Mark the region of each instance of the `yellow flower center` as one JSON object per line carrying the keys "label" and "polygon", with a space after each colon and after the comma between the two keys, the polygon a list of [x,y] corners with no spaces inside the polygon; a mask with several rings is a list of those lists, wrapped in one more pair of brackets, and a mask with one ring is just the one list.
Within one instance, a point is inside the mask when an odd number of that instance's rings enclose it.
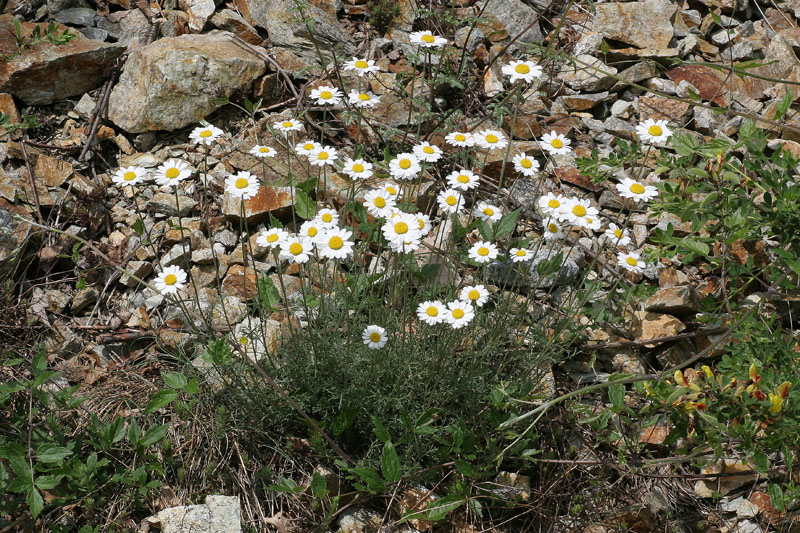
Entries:
{"label": "yellow flower center", "polygon": [[311,143],[307,143],[303,145],[303,149],[306,150],[312,150],[314,147],[315,146]]}
{"label": "yellow flower center", "polygon": [[299,242],[298,244],[297,242],[292,244],[289,248],[289,252],[293,255],[298,255],[302,253],[303,251],[303,247]]}
{"label": "yellow flower center", "polygon": [[[293,122],[289,121],[285,121],[281,123],[284,128],[289,128],[293,126],[294,125]],[[310,145],[306,145],[307,147]]]}
{"label": "yellow flower center", "polygon": [[260,153],[269,153],[270,151],[271,150],[267,147],[260,147],[259,150]]}
{"label": "yellow flower center", "polygon": [[483,256],[488,256],[489,252],[489,249],[486,247],[480,247],[478,250],[478,255]]}
{"label": "yellow flower center", "polygon": [[559,229],[559,227],[554,223],[550,223],[548,226],[548,230],[552,233],[558,233]]}
{"label": "yellow flower center", "polygon": [[200,137],[203,138],[207,138],[211,136],[212,136],[212,132],[209,130],[205,130],[200,133]]}
{"label": "yellow flower center", "polygon": [[446,203],[451,206],[453,206],[457,204],[457,198],[453,196],[448,196],[446,199]]}
{"label": "yellow flower center", "polygon": [[635,183],[630,186],[630,191],[635,194],[643,194],[645,191],[645,187],[639,183]]}
{"label": "yellow flower center", "polygon": [[377,332],[374,332],[370,333],[369,338],[371,342],[376,343],[381,341],[381,334]]}
{"label": "yellow flower center", "polygon": [[463,184],[469,183],[470,179],[469,176],[463,174],[459,174],[461,175],[458,175],[457,180],[461,183],[465,183]]}
{"label": "yellow flower center", "polygon": [[636,259],[632,257],[628,257],[627,259],[626,257],[626,263],[631,266],[637,266],[638,262]]}
{"label": "yellow flower center", "polygon": [[655,137],[661,136],[663,133],[663,131],[661,127],[657,125],[653,125],[648,128],[648,134]]}
{"label": "yellow flower center", "polygon": [[395,187],[391,186],[387,186],[384,190],[393,196],[397,194],[397,190]]}
{"label": "yellow flower center", "polygon": [[403,234],[408,232],[409,228],[407,224],[403,222],[398,222],[400,223],[395,224],[394,229],[397,234]]}
{"label": "yellow flower center", "polygon": [[354,64],[356,68],[363,69],[368,68],[369,66],[368,62],[363,60],[357,60]]}
{"label": "yellow flower center", "polygon": [[614,236],[618,238],[622,238],[623,236],[623,231],[619,229],[615,229],[613,232]]}
{"label": "yellow flower center", "polygon": [[329,91],[325,90],[320,93],[320,97],[323,99],[327,100],[331,98],[332,98],[333,94]]}
{"label": "yellow flower center", "polygon": [[126,181],[131,181],[135,179],[136,178],[136,174],[134,172],[130,171],[124,173],[123,178]]}
{"label": "yellow flower center", "polygon": [[556,138],[551,141],[551,146],[557,149],[559,149],[563,147],[563,143],[560,139]]}
{"label": "yellow flower center", "polygon": [[454,309],[452,313],[453,318],[458,319],[462,318],[464,315],[464,311],[461,309]]}
{"label": "yellow flower center", "polygon": [[410,160],[408,159],[402,159],[398,164],[399,167],[404,170],[410,168],[412,164]]}
{"label": "yellow flower center", "polygon": [[327,160],[329,156],[330,155],[326,152],[323,151],[319,153],[317,157],[320,160]]}
{"label": "yellow flower center", "polygon": [[434,317],[438,316],[439,310],[438,312],[438,308],[434,306],[431,306],[426,309],[426,314],[429,316]]}
{"label": "yellow flower center", "polygon": [[529,66],[524,64],[518,64],[515,68],[515,72],[519,73],[520,74],[527,74],[531,71],[530,70]]}
{"label": "yellow flower center", "polygon": [[279,237],[279,235],[274,233],[267,236],[267,242],[273,243],[277,241]]}
{"label": "yellow flower center", "polygon": [[235,187],[238,189],[243,189],[248,187],[249,185],[249,181],[245,178],[238,178],[235,183]]}
{"label": "yellow flower center", "polygon": [[241,345],[247,345],[249,341],[249,339],[248,338],[243,336],[243,337],[240,338],[239,341]]}
{"label": "yellow flower center", "polygon": [[176,178],[180,175],[180,171],[176,168],[173,167],[166,170],[165,175],[168,179],[172,179]]}
{"label": "yellow flower center", "polygon": [[478,300],[480,297],[480,292],[474,289],[470,291],[469,290],[468,297],[470,300]]}
{"label": "yellow flower center", "polygon": [[324,221],[322,222],[330,223],[333,219],[333,218],[332,214],[328,213],[324,213],[321,218]]}
{"label": "yellow flower center", "polygon": [[515,252],[515,255],[519,257],[523,257],[527,255],[527,252],[524,250],[520,249]]}
{"label": "yellow flower center", "polygon": [[433,148],[429,146],[425,146],[424,148],[423,146],[423,152],[427,154],[432,154],[434,153],[434,149]]}
{"label": "yellow flower center", "polygon": [[364,171],[364,169],[363,165],[359,164],[354,164],[352,168],[353,171],[357,173],[360,173]]}
{"label": "yellow flower center", "polygon": [[329,246],[331,249],[338,250],[342,248],[344,244],[343,240],[338,236],[333,236],[329,241]]}
{"label": "yellow flower center", "polygon": [[177,276],[173,274],[168,274],[164,279],[164,283],[167,285],[174,285],[177,281]]}
{"label": "yellow flower center", "polygon": [[575,216],[581,217],[585,216],[587,212],[586,208],[581,205],[577,205],[573,207],[572,212]]}
{"label": "yellow flower center", "polygon": [[316,236],[318,232],[318,230],[317,228],[312,226],[313,227],[308,228],[307,235],[312,238]]}
{"label": "yellow flower center", "polygon": [[524,168],[530,168],[532,167],[532,163],[529,159],[525,158],[520,161],[520,165]]}
{"label": "yellow flower center", "polygon": [[466,136],[462,134],[456,134],[454,138],[455,138],[455,140],[459,142],[463,142],[467,140]]}
{"label": "yellow flower center", "polygon": [[490,208],[484,208],[483,210],[483,214],[490,217],[494,215],[494,211]]}
{"label": "yellow flower center", "polygon": [[493,134],[487,134],[485,138],[486,142],[492,144],[497,143],[499,140],[497,136]]}
{"label": "yellow flower center", "polygon": [[380,208],[384,208],[386,205],[386,201],[384,198],[380,197],[376,197],[373,202],[376,207]]}
{"label": "yellow flower center", "polygon": [[417,219],[420,231],[421,229],[422,231],[425,227],[425,223],[423,219]]}
{"label": "yellow flower center", "polygon": [[421,40],[426,43],[430,44],[435,42],[435,40],[434,36],[426,34],[421,37]]}
{"label": "yellow flower center", "polygon": [[368,101],[371,99],[369,94],[363,93],[362,93],[358,95],[359,100],[364,101]]}
{"label": "yellow flower center", "polygon": [[555,199],[551,199],[550,201],[549,199],[548,206],[549,208],[554,209],[558,208],[560,206],[560,202],[559,201]]}

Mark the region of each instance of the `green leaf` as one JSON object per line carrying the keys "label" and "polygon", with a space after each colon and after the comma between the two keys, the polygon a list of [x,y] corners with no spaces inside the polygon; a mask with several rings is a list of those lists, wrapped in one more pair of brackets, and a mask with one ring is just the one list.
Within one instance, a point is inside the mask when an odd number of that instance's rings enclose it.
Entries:
{"label": "green leaf", "polygon": [[367,490],[371,493],[376,494],[385,492],[386,486],[378,473],[374,468],[364,467],[356,467],[351,470],[366,484]]}
{"label": "green leaf", "polygon": [[463,475],[467,477],[473,477],[475,474],[475,467],[471,464],[467,462],[460,460],[455,460],[455,465],[456,471]]}
{"label": "green leaf", "polygon": [[184,389],[187,384],[187,380],[185,376],[181,373],[172,373],[162,372],[161,374],[167,386],[173,389]]}
{"label": "green leaf", "polygon": [[679,155],[684,156],[692,155],[698,147],[697,141],[692,135],[683,133],[675,133],[672,137],[672,146]]}
{"label": "green leaf", "polygon": [[143,222],[141,218],[137,217],[136,221],[134,223],[133,228],[134,232],[138,235],[142,235],[145,231],[145,227]]}
{"label": "green leaf", "polygon": [[427,510],[426,519],[433,521],[438,521],[443,519],[451,512],[463,505],[466,501],[465,497],[458,495],[448,495],[429,504]]}
{"label": "green leaf", "polygon": [[325,477],[321,474],[319,472],[315,471],[312,476],[311,482],[310,484],[313,495],[318,498],[322,498],[328,494],[327,485]]}
{"label": "green leaf", "polygon": [[176,399],[179,393],[175,390],[171,389],[166,389],[160,391],[154,395],[146,407],[144,414],[149,414],[166,406]]}
{"label": "green leaf", "polygon": [[45,351],[39,351],[34,356],[32,360],[32,371],[35,376],[45,370],[47,366],[47,359]]}
{"label": "green leaf", "polygon": [[135,419],[132,419],[129,424],[128,431],[127,435],[129,443],[135,446],[138,445],[139,441],[141,437],[141,429],[138,423]]}
{"label": "green leaf", "polygon": [[480,233],[484,240],[490,241],[493,237],[492,227],[486,222],[482,220],[478,220],[478,228]]}
{"label": "green leaf", "polygon": [[787,92],[786,93],[776,108],[776,112],[773,120],[778,120],[782,118],[788,110],[793,102],[793,94],[791,88],[787,88]]}
{"label": "green leaf", "polygon": [[278,492],[282,492],[289,493],[298,494],[304,490],[304,488],[300,486],[293,480],[288,478],[280,477],[277,484],[275,484],[268,486],[268,489]]}
{"label": "green leaf", "polygon": [[388,441],[384,443],[381,465],[381,469],[383,476],[388,482],[393,483],[399,481],[402,477],[402,468],[399,457],[395,448],[391,441]]}
{"label": "green leaf", "polygon": [[609,399],[612,405],[615,412],[619,413],[623,409],[624,405],[625,388],[624,385],[617,384],[613,384],[608,387],[608,391]]}
{"label": "green leaf", "polygon": [[164,439],[169,429],[169,424],[154,427],[147,431],[139,444],[146,448],[150,446],[159,442]]}
{"label": "green leaf", "polygon": [[778,511],[783,512],[786,506],[786,502],[782,488],[779,484],[775,483],[771,483],[768,488],[768,493],[770,497],[772,503]]}
{"label": "green leaf", "polygon": [[516,227],[517,220],[521,212],[521,208],[504,215],[495,225],[494,228],[495,239],[499,239],[513,232]]}
{"label": "green leaf", "polygon": [[371,417],[373,424],[375,433],[378,439],[385,443],[391,440],[390,434],[383,424],[381,423],[379,419],[374,416]]}
{"label": "green leaf", "polygon": [[295,189],[295,206],[297,215],[306,220],[312,219],[316,213],[316,202],[306,193],[300,189]]}
{"label": "green leaf", "polygon": [[64,476],[65,475],[60,474],[56,475],[46,475],[38,476],[35,481],[36,487],[43,490],[50,490],[56,487]]}
{"label": "green leaf", "polygon": [[265,272],[258,278],[258,290],[261,303],[266,310],[274,310],[280,307],[280,294],[273,281]]}
{"label": "green leaf", "polygon": [[39,461],[47,463],[59,463],[66,457],[73,454],[72,452],[66,448],[50,443],[46,443],[39,446],[36,454]]}
{"label": "green leaf", "polygon": [[41,495],[35,487],[31,487],[27,494],[26,501],[34,519],[36,519],[43,509],[44,507],[44,501]]}
{"label": "green leaf", "polygon": [[703,256],[708,256],[710,252],[709,246],[705,243],[699,240],[686,238],[681,240],[680,242],[685,249],[687,249],[693,253]]}
{"label": "green leaf", "polygon": [[195,378],[191,378],[188,382],[183,391],[189,394],[192,395],[196,394],[200,392],[199,381]]}

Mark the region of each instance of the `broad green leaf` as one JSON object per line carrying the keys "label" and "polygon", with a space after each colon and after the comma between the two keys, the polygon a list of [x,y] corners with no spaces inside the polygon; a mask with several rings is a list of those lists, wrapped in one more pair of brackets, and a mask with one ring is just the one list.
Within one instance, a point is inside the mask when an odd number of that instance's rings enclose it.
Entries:
{"label": "broad green leaf", "polygon": [[451,512],[463,505],[466,501],[465,497],[458,495],[448,495],[429,504],[427,508],[426,519],[434,521],[438,521],[444,518]]}
{"label": "broad green leaf", "polygon": [[138,423],[135,419],[132,419],[129,424],[128,429],[128,433],[127,435],[129,443],[135,446],[137,445],[141,437],[141,429]]}
{"label": "broad green leaf", "polygon": [[385,443],[391,440],[390,434],[383,424],[381,423],[379,419],[374,416],[371,417],[373,424],[375,433],[379,440]]}
{"label": "broad green leaf", "polygon": [[144,414],[149,414],[166,406],[176,399],[179,393],[175,390],[171,389],[166,389],[160,391],[154,395],[148,404],[145,409]]}
{"label": "broad green leaf", "polygon": [[672,146],[679,155],[684,156],[688,156],[694,153],[694,152],[698,147],[697,140],[691,134],[675,133],[672,137]]}
{"label": "broad green leaf", "polygon": [[320,473],[315,471],[312,476],[311,482],[310,484],[313,495],[318,498],[322,498],[328,494],[327,485],[325,477]]}
{"label": "broad green leaf", "polygon": [[185,392],[191,395],[196,394],[200,392],[199,381],[195,378],[191,378],[188,382],[184,389]]}
{"label": "broad green leaf", "polygon": [[38,476],[35,481],[36,487],[43,490],[50,490],[56,487],[60,482],[64,475],[58,474],[60,475],[46,475]]}
{"label": "broad green leaf", "polygon": [[399,457],[395,448],[391,441],[388,441],[384,443],[381,465],[381,469],[383,476],[388,482],[393,483],[399,481],[402,477],[402,468]]}
{"label": "broad green leaf", "polygon": [[768,489],[768,493],[770,497],[772,503],[778,511],[783,512],[786,504],[786,502],[782,488],[780,484],[774,483],[770,483]]}
{"label": "broad green leaf", "polygon": [[26,501],[33,517],[35,520],[39,515],[44,507],[44,501],[41,495],[36,488],[32,487],[28,491]]}
{"label": "broad green leaf", "polygon": [[475,467],[471,464],[467,462],[460,460],[455,460],[455,465],[456,471],[463,475],[467,477],[473,477],[475,474]]}
{"label": "broad green leaf", "polygon": [[161,374],[167,386],[173,389],[183,389],[187,384],[187,380],[185,376],[181,373],[177,372],[173,373],[162,372]]}
{"label": "broad green leaf", "polygon": [[781,100],[776,109],[774,120],[778,120],[782,118],[788,110],[793,102],[793,94],[791,88],[787,88],[787,92]]}
{"label": "broad green leaf", "polygon": [[513,232],[516,227],[518,218],[521,212],[521,208],[504,215],[495,225],[494,229],[495,239],[499,239]]}
{"label": "broad green leaf", "polygon": [[624,405],[625,387],[619,384],[613,384],[608,387],[608,391],[609,399],[615,411],[619,412],[623,409]]}
{"label": "broad green leaf", "polygon": [[45,443],[38,447],[36,456],[39,461],[47,463],[59,463],[66,457],[73,454],[72,452],[66,448],[50,443]]}
{"label": "broad green leaf", "polygon": [[693,253],[704,256],[708,256],[710,252],[709,246],[705,243],[701,241],[695,239],[691,239],[687,238],[680,241],[683,247],[687,249]]}
{"label": "broad green leaf", "polygon": [[295,188],[295,208],[298,216],[304,219],[309,220],[313,218],[316,213],[316,203],[305,191]]}
{"label": "broad green leaf", "polygon": [[264,308],[268,310],[274,310],[280,307],[280,294],[272,279],[265,273],[258,278],[258,290],[261,303]]}
{"label": "broad green leaf", "polygon": [[374,468],[364,467],[354,467],[352,470],[366,485],[368,491],[374,494],[382,493],[386,491],[386,486],[378,473]]}
{"label": "broad green leaf", "polygon": [[277,484],[269,485],[267,488],[276,492],[281,492],[297,494],[303,491],[303,487],[297,485],[297,483],[291,479],[282,477],[281,476],[278,480]]}
{"label": "broad green leaf", "polygon": [[165,438],[167,433],[169,429],[169,424],[154,427],[147,431],[141,440],[140,445],[146,448],[150,446],[159,442]]}

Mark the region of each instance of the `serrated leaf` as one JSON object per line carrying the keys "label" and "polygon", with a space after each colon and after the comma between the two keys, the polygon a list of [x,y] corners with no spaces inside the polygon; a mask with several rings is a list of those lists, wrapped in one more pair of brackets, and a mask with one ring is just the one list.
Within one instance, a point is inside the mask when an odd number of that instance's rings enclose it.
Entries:
{"label": "serrated leaf", "polygon": [[154,427],[147,431],[141,440],[139,444],[146,448],[150,446],[159,442],[165,438],[167,433],[169,429],[169,424]]}
{"label": "serrated leaf", "polygon": [[174,373],[162,372],[161,374],[167,386],[173,389],[183,389],[187,384],[187,379],[183,374],[178,372]]}
{"label": "serrated leaf", "polygon": [[176,399],[179,393],[175,390],[171,389],[166,389],[160,391],[153,396],[145,409],[144,414],[149,414],[166,406]]}
{"label": "serrated leaf", "polygon": [[395,448],[391,441],[387,441],[384,445],[381,463],[381,469],[384,479],[389,482],[392,483],[399,481],[402,477],[402,466],[399,457]]}
{"label": "serrated leaf", "polygon": [[59,463],[66,457],[73,454],[72,452],[66,448],[52,443],[45,443],[38,447],[36,455],[39,461],[47,463]]}

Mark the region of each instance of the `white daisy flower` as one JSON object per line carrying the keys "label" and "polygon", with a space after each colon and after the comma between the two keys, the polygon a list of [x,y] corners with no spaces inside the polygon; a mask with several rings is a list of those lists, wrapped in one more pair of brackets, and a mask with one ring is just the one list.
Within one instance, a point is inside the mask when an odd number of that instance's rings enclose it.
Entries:
{"label": "white daisy flower", "polygon": [[325,228],[323,232],[317,237],[316,244],[322,257],[332,259],[345,259],[352,255],[353,251],[354,241],[350,240],[352,236],[352,232],[343,228],[333,227],[331,228]]}
{"label": "white daisy flower", "polygon": [[302,124],[299,120],[295,119],[285,119],[285,120],[274,122],[272,125],[274,129],[285,132],[294,131],[298,131],[302,129]]}
{"label": "white daisy flower", "polygon": [[617,255],[618,263],[627,270],[633,272],[641,273],[646,266],[646,263],[641,260],[639,253],[635,252],[619,252]]}
{"label": "white daisy flower", "polygon": [[438,204],[441,210],[445,213],[456,213],[460,211],[464,208],[464,201],[460,192],[454,189],[448,189],[439,193],[437,197]]}
{"label": "white daisy flower", "polygon": [[230,175],[226,178],[225,187],[226,192],[232,196],[244,200],[254,197],[258,194],[260,186],[258,178],[250,173],[245,171],[240,171],[235,175]]}
{"label": "white daisy flower", "polygon": [[482,131],[476,135],[476,143],[482,148],[491,150],[504,148],[509,144],[503,132],[496,130],[488,129]]}
{"label": "white daisy flower", "polygon": [[341,103],[342,95],[341,91],[337,88],[325,85],[323,85],[311,90],[310,97],[313,100],[319,105],[337,105]]}
{"label": "white daisy flower", "polygon": [[147,170],[141,167],[133,166],[121,167],[116,171],[112,177],[112,183],[119,185],[135,185],[146,179],[147,175]]}
{"label": "white daisy flower", "polygon": [[565,236],[561,223],[554,217],[550,217],[543,220],[544,233],[543,236],[545,240],[562,240]]}
{"label": "white daisy flower", "polygon": [[548,193],[539,198],[538,203],[538,207],[542,214],[554,217],[558,217],[563,209],[566,202],[567,198],[560,194]]}
{"label": "white daisy flower", "polygon": [[195,128],[189,135],[189,139],[195,144],[201,144],[211,146],[220,136],[224,134],[224,131],[211,125],[208,126],[203,126]]}
{"label": "white daisy flower", "polygon": [[187,278],[187,273],[180,267],[174,265],[166,267],[154,280],[154,285],[159,292],[163,295],[175,294],[184,288]]}
{"label": "white daisy flower", "polygon": [[636,202],[642,202],[646,203],[658,195],[658,189],[654,186],[646,185],[626,177],[620,183],[616,185],[616,189],[623,198],[628,198],[632,199]]}
{"label": "white daisy flower", "polygon": [[164,187],[175,186],[181,181],[191,176],[192,172],[191,168],[189,164],[179,159],[171,159],[159,166],[156,172],[155,177],[157,185]]}
{"label": "white daisy flower", "polygon": [[386,221],[382,227],[383,234],[387,241],[392,242],[398,241],[402,242],[421,238],[421,234],[416,216],[412,214],[399,212]]}
{"label": "white daisy flower", "polygon": [[542,67],[531,61],[512,61],[507,65],[503,66],[502,71],[504,75],[509,76],[512,83],[520,79],[528,83],[533,81],[536,78],[542,76]]}
{"label": "white daisy flower", "polygon": [[397,185],[389,182],[381,184],[380,188],[390,194],[393,199],[397,201],[400,191]]}
{"label": "white daisy flower", "polygon": [[401,153],[389,162],[389,172],[394,179],[403,180],[414,180],[422,169],[417,158],[413,153]]}
{"label": "white daisy flower", "polygon": [[609,226],[604,233],[604,235],[614,246],[628,246],[631,242],[629,231],[625,228],[619,228],[615,223],[610,223]]}
{"label": "white daisy flower", "polygon": [[300,264],[307,262],[313,249],[313,242],[309,239],[296,236],[289,236],[280,244],[280,259],[286,260]]}
{"label": "white daisy flower", "polygon": [[565,221],[578,226],[588,228],[590,224],[588,219],[594,219],[598,217],[598,210],[594,207],[592,207],[589,200],[577,198],[570,198],[565,204],[563,210],[559,216],[560,221]]}
{"label": "white daisy flower", "polygon": [[451,145],[458,147],[470,147],[475,144],[476,140],[473,134],[465,132],[450,132],[445,138],[445,142]]}
{"label": "white daisy flower", "polygon": [[339,221],[339,214],[335,210],[327,208],[323,208],[317,212],[314,220],[322,226],[326,227],[337,226]]}
{"label": "white daisy flower", "polygon": [[304,222],[301,226],[298,231],[298,237],[313,240],[323,231],[324,225],[319,222],[315,219]]}
{"label": "white daisy flower", "polygon": [[372,108],[380,103],[380,96],[376,95],[372,91],[361,92],[353,88],[348,94],[348,100],[351,105],[360,108]]}
{"label": "white daisy flower", "polygon": [[489,222],[496,222],[502,217],[502,213],[500,209],[481,200],[474,209],[474,215],[484,221]]}
{"label": "white daisy flower", "polygon": [[524,262],[530,260],[533,253],[530,249],[524,248],[511,248],[509,251],[509,255],[512,261],[516,263],[519,262]]}
{"label": "white daisy flower", "polygon": [[447,303],[447,312],[444,319],[450,324],[453,329],[459,329],[468,324],[474,319],[474,310],[472,305],[468,302],[458,300]]}
{"label": "white daisy flower", "polygon": [[419,226],[419,230],[422,237],[428,235],[432,230],[432,226],[430,218],[427,214],[422,213],[418,213],[414,215]]}
{"label": "white daisy flower", "polygon": [[468,170],[455,170],[446,176],[448,186],[455,189],[466,191],[476,188],[479,183],[479,176]]}
{"label": "white daisy flower", "polygon": [[424,48],[440,48],[446,45],[448,41],[445,38],[433,35],[430,31],[427,30],[423,31],[418,31],[410,33],[409,38],[409,42]]}
{"label": "white daisy flower", "polygon": [[322,145],[320,143],[310,140],[305,140],[295,145],[294,149],[297,155],[303,156],[307,156],[314,152],[314,151],[322,148]]}
{"label": "white daisy flower", "polygon": [[419,249],[421,244],[421,240],[418,235],[417,238],[407,238],[402,240],[390,241],[389,244],[390,249],[395,253],[412,253]]}
{"label": "white daisy flower", "polygon": [[362,59],[354,57],[351,60],[344,63],[344,70],[348,71],[353,70],[359,76],[361,76],[380,71],[380,68],[376,65],[374,60]]}
{"label": "white daisy flower", "polygon": [[338,158],[336,149],[330,146],[322,146],[309,154],[308,157],[309,163],[313,166],[319,166],[332,165],[334,161]]}
{"label": "white daisy flower", "polygon": [[420,303],[416,312],[419,319],[429,325],[435,325],[446,321],[447,309],[444,304],[438,301],[425,301]]}
{"label": "white daisy flower", "polygon": [[362,331],[362,339],[364,344],[371,349],[379,349],[384,347],[388,340],[385,328],[375,325],[369,325]]}
{"label": "white daisy flower", "polygon": [[366,193],[363,204],[370,214],[377,218],[387,217],[391,215],[396,204],[394,199],[387,191],[378,189]]}
{"label": "white daisy flower", "polygon": [[275,149],[269,146],[263,145],[255,145],[249,152],[250,154],[255,156],[261,158],[275,157],[276,153]]}
{"label": "white daisy flower", "polygon": [[489,292],[482,283],[481,285],[467,286],[462,289],[459,294],[459,299],[462,301],[468,302],[477,307],[482,307],[488,300]]}
{"label": "white daisy flower", "polygon": [[420,143],[413,147],[413,153],[420,161],[434,163],[442,157],[442,150],[437,146],[426,141]]}
{"label": "white daisy flower", "polygon": [[514,156],[512,160],[516,171],[526,176],[534,176],[538,171],[540,166],[537,160],[531,157],[528,157],[524,152]]}
{"label": "white daisy flower", "polygon": [[342,172],[348,175],[352,179],[369,179],[373,174],[373,165],[361,158],[354,160],[350,158],[344,161],[344,166]]}
{"label": "white daisy flower", "polygon": [[478,263],[488,263],[498,257],[498,250],[495,244],[486,241],[477,241],[470,249],[468,253],[468,257]]}
{"label": "white daisy flower", "polygon": [[561,134],[559,134],[555,131],[550,131],[552,132],[543,135],[539,144],[544,149],[548,151],[551,155],[566,154],[571,151],[570,146],[571,141]]}
{"label": "white daisy flower", "polygon": [[669,137],[672,136],[672,132],[667,126],[667,120],[655,120],[650,117],[636,126],[636,132],[640,139],[644,142],[653,144],[666,142]]}
{"label": "white daisy flower", "polygon": [[279,248],[286,239],[288,239],[289,235],[287,231],[281,228],[271,228],[271,229],[262,231],[258,236],[256,241],[258,245],[267,248]]}
{"label": "white daisy flower", "polygon": [[601,220],[597,217],[585,216],[586,224],[584,227],[592,231],[599,231],[602,225]]}

